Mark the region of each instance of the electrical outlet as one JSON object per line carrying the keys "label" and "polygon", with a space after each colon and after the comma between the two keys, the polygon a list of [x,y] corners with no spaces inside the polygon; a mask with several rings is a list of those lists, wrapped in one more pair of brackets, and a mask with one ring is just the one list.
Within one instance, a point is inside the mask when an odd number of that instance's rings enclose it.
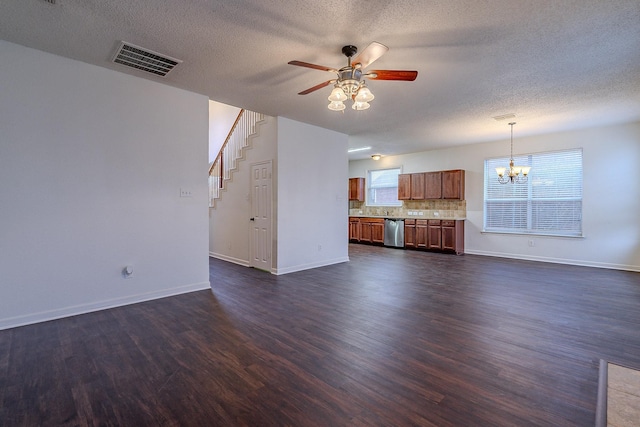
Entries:
{"label": "electrical outlet", "polygon": [[193,195],[192,191],[189,189],[181,188],[180,191],[180,197],[192,197]]}

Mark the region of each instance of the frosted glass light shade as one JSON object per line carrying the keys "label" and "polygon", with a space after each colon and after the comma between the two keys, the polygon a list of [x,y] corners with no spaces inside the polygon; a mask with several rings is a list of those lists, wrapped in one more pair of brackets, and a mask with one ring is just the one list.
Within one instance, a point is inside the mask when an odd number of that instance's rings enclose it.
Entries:
{"label": "frosted glass light shade", "polygon": [[359,102],[357,101],[353,103],[352,108],[353,109],[357,111],[364,110],[370,108],[370,104],[367,102]]}
{"label": "frosted glass light shade", "polygon": [[523,176],[527,176],[531,168],[532,167],[526,166],[522,167],[521,168]]}
{"label": "frosted glass light shade", "polygon": [[329,101],[336,102],[342,102],[346,100],[347,98],[346,94],[344,92],[339,86],[335,86],[330,95],[328,98]]}
{"label": "frosted glass light shade", "polygon": [[371,101],[375,98],[374,96],[369,89],[369,88],[364,85],[358,90],[356,97],[355,98],[356,102],[367,102],[367,103]]}
{"label": "frosted glass light shade", "polygon": [[499,177],[503,177],[505,173],[506,169],[505,167],[499,167],[495,168],[496,172]]}
{"label": "frosted glass light shade", "polygon": [[345,109],[346,108],[345,104],[341,101],[333,101],[329,103],[328,108],[333,111],[341,111]]}

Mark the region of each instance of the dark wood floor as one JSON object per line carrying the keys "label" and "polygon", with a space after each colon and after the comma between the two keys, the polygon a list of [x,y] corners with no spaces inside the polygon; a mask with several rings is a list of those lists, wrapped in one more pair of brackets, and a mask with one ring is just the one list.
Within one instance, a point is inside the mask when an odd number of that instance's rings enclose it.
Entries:
{"label": "dark wood floor", "polygon": [[594,424],[599,358],[640,367],[640,274],[636,273],[474,256],[457,256],[356,245],[350,245],[351,262],[278,277],[212,259],[210,265],[213,292],[203,291],[0,332],[0,424],[4,426],[74,425],[169,426],[586,426]]}

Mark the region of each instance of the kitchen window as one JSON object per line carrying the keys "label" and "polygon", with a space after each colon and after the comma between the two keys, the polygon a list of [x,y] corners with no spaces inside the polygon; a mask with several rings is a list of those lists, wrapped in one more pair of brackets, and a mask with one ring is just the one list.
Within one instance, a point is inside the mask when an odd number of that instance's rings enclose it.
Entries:
{"label": "kitchen window", "polygon": [[484,224],[483,231],[488,232],[578,237],[582,236],[582,192],[583,188],[582,149],[569,150],[514,156],[514,163],[518,166],[532,166],[526,184],[499,184],[495,167],[508,167],[509,157],[489,159],[485,160],[484,177]]}
{"label": "kitchen window", "polygon": [[398,200],[398,176],[400,173],[400,168],[392,168],[394,169],[372,170],[368,171],[367,188],[367,206],[402,206],[402,201]]}

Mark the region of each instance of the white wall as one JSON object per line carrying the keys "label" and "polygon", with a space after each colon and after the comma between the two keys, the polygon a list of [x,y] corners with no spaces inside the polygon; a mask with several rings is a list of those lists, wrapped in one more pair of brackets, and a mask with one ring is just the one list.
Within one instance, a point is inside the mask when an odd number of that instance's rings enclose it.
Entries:
{"label": "white wall", "polygon": [[266,122],[259,127],[259,133],[252,144],[253,148],[245,152],[245,160],[240,162],[215,208],[210,210],[210,255],[215,257],[246,266],[250,265],[249,229],[250,203],[250,164],[267,160],[273,160],[273,193],[274,219],[271,273],[282,274],[348,261],[348,177],[347,136],[339,133],[283,118],[268,117]]}
{"label": "white wall", "polygon": [[218,154],[222,146],[241,109],[236,107],[210,100],[209,105],[209,163],[213,162]]}
{"label": "white wall", "polygon": [[[206,97],[135,77],[0,41],[0,255],[0,329],[200,289],[208,288],[207,225],[207,181],[208,101]],[[134,275],[125,280],[120,272],[126,264],[133,265]],[[191,190],[193,198],[179,198],[181,188]]]}
{"label": "white wall", "polygon": [[[349,177],[366,176],[367,169],[380,169],[393,166],[402,166],[404,172],[414,172],[460,168],[466,170],[467,220],[465,224],[465,251],[469,253],[640,271],[640,222],[637,217],[640,210],[640,180],[637,176],[637,166],[640,162],[640,123],[627,124],[521,138],[514,137],[514,153],[519,154],[541,152],[583,147],[583,238],[570,238],[482,233],[483,219],[483,163],[486,158],[508,155],[509,140],[423,152],[407,155],[385,157],[379,161],[365,160],[350,162]],[[527,241],[532,239],[536,246],[530,248]]]}
{"label": "white wall", "polygon": [[348,261],[348,164],[347,149],[348,137],[343,134],[283,118],[278,118],[278,193],[277,197],[278,233],[277,273],[279,274]]}
{"label": "white wall", "polygon": [[[238,162],[238,169],[233,172],[230,180],[226,182],[225,187],[216,203],[216,207],[209,210],[209,248],[211,256],[246,266],[250,265],[250,209],[250,164],[269,160],[274,161],[277,155],[277,120],[272,117],[265,116],[265,121],[257,126],[258,132],[251,142],[251,148],[245,149],[244,158]],[[276,193],[277,183],[277,175],[274,162],[272,189],[274,195]],[[272,237],[276,238],[275,228],[272,233]],[[273,218],[273,224],[276,225],[276,218]],[[272,250],[272,258],[276,253]]]}

